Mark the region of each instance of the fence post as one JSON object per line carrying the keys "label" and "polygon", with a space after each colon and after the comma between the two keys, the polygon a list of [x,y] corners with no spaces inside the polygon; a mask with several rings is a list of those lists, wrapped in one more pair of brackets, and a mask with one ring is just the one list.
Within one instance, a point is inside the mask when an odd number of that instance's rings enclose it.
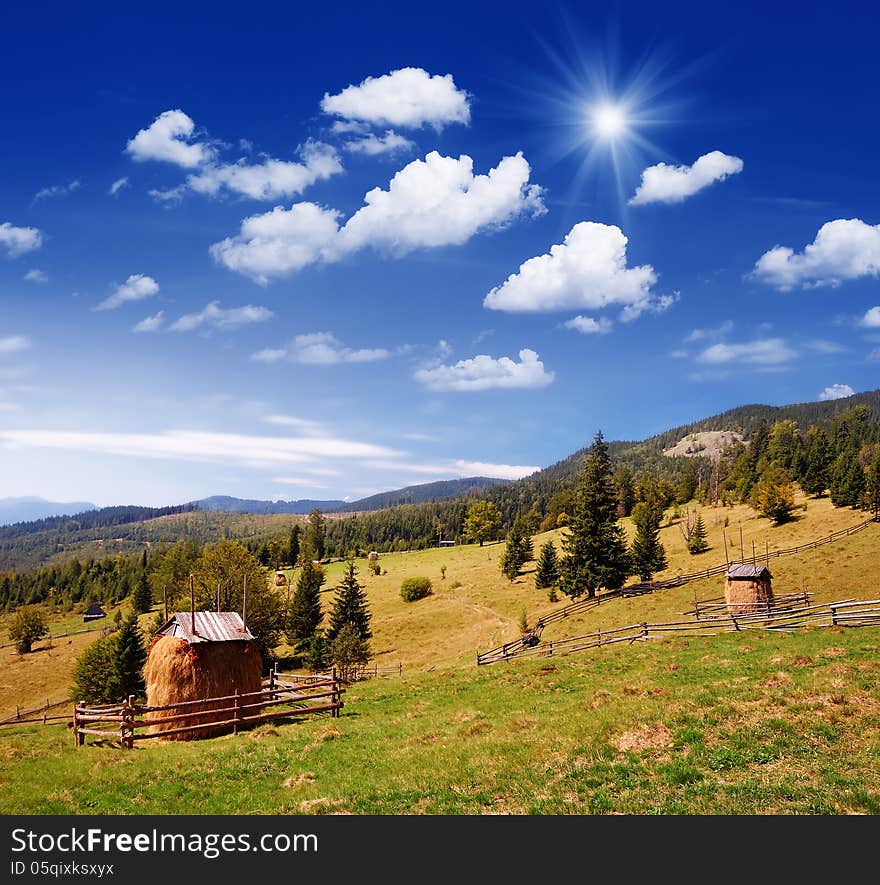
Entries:
{"label": "fence post", "polygon": [[120,743],[123,748],[132,750],[133,746],[134,727],[133,723],[134,719],[134,695],[129,695],[122,708],[122,720],[120,724]]}
{"label": "fence post", "polygon": [[73,718],[73,732],[75,747],[77,747],[81,745],[78,727],[79,726],[77,709],[78,705],[78,702],[74,701]]}
{"label": "fence post", "polygon": [[835,605],[831,604],[830,606],[832,618],[832,623],[835,627],[837,624],[837,613]]}
{"label": "fence post", "polygon": [[276,698],[275,691],[275,685],[277,661],[270,671],[269,678],[269,700],[273,702]]}
{"label": "fence post", "polygon": [[238,729],[240,710],[240,699],[239,697],[240,693],[239,688],[236,687],[234,693],[233,727],[233,734],[238,735]]}
{"label": "fence post", "polygon": [[648,626],[647,622],[642,622],[642,634],[645,639],[649,638],[648,637]]}
{"label": "fence post", "polygon": [[334,665],[332,672],[333,685],[332,688],[333,693],[332,696],[332,700],[334,707],[332,714],[332,718],[338,718],[339,714],[339,710],[338,706],[339,700],[339,684],[337,680],[337,671]]}

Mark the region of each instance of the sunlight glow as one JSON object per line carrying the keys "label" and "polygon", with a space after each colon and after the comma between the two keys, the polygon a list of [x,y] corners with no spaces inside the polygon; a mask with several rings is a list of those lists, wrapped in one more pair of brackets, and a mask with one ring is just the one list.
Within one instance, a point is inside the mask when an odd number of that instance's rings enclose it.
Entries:
{"label": "sunlight glow", "polygon": [[627,120],[623,106],[608,103],[600,105],[592,111],[592,124],[595,131],[599,136],[608,139],[613,139],[624,134],[627,128]]}

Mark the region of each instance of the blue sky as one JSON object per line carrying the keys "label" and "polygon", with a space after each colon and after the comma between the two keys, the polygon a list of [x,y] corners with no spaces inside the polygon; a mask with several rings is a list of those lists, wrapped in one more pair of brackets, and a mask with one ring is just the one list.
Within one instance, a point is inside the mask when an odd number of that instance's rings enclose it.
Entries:
{"label": "blue sky", "polygon": [[441,7],[407,4],[262,7],[252,18],[224,15],[215,4],[133,17],[106,10],[7,13],[0,167],[0,494],[161,505],[216,494],[272,499],[354,497],[417,482],[479,474],[513,477],[552,463],[587,443],[600,427],[608,438],[636,439],[744,403],[810,401],[878,387],[880,364],[880,183],[876,171],[880,66],[874,47],[877,19],[864,4],[838,4],[820,20],[783,4],[740,4],[736,10],[688,3],[583,8],[575,4],[447,3]]}

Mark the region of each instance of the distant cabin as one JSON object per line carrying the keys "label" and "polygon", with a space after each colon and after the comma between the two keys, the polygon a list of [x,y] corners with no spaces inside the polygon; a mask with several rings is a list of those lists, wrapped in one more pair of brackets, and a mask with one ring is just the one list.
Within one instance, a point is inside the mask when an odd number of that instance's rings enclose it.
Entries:
{"label": "distant cabin", "polygon": [[278,569],[275,574],[275,586],[286,586],[286,576],[284,572]]}
{"label": "distant cabin", "polygon": [[454,546],[456,542],[454,541],[456,540],[440,540],[438,546]]}
{"label": "distant cabin", "polygon": [[83,616],[83,621],[87,622],[107,617],[106,613],[100,605],[94,602],[86,611]]}
{"label": "distant cabin", "polygon": [[730,566],[726,575],[725,599],[730,614],[745,614],[767,610],[773,604],[772,575],[766,565],[739,563]]}

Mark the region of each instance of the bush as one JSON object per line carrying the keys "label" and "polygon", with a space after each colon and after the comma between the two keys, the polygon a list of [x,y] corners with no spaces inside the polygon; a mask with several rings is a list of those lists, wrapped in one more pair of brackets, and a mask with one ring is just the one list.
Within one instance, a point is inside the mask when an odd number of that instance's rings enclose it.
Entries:
{"label": "bush", "polygon": [[412,602],[424,598],[432,593],[432,584],[430,579],[426,577],[413,577],[405,579],[402,583],[400,592],[402,599],[406,602]]}
{"label": "bush", "polygon": [[457,589],[463,586],[462,582],[457,580],[454,580],[450,585],[450,589]]}
{"label": "bush", "polygon": [[375,576],[380,576],[382,572],[382,567],[379,562],[374,560],[368,563],[368,568],[371,573]]}

